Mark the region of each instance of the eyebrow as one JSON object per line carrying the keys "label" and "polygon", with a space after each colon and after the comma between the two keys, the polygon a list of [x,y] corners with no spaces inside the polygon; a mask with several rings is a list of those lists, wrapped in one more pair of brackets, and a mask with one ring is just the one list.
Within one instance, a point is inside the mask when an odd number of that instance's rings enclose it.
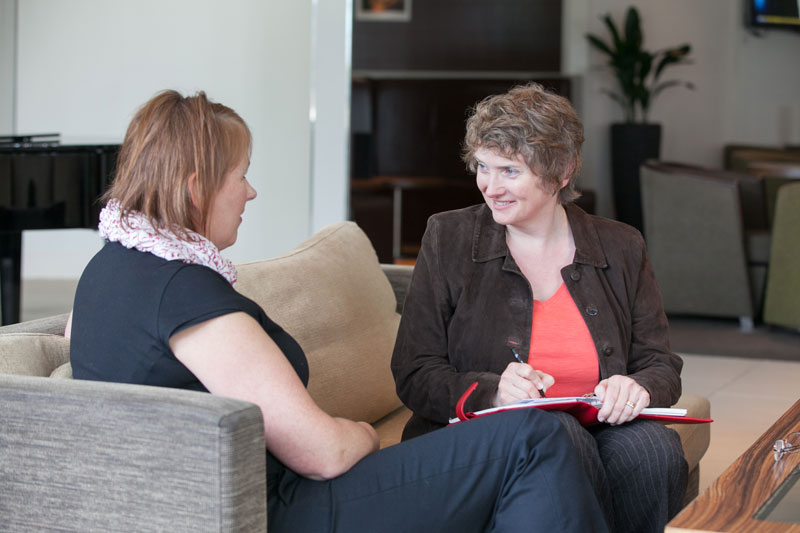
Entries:
{"label": "eyebrow", "polygon": [[[499,168],[505,170],[513,169],[514,170],[520,170],[523,168],[521,164],[522,163],[516,163],[514,164],[498,166],[497,168]],[[476,158],[476,161],[475,159],[477,165],[481,165],[488,166],[486,163]]]}

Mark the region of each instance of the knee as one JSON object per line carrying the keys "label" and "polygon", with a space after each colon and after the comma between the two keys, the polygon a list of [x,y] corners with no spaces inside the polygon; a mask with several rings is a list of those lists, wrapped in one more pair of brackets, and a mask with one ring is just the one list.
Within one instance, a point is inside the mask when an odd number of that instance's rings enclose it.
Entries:
{"label": "knee", "polygon": [[652,456],[665,466],[668,471],[675,471],[685,467],[686,463],[685,457],[679,435],[673,430],[660,425],[660,434],[651,439],[652,445],[651,452]]}
{"label": "knee", "polygon": [[510,412],[509,423],[514,427],[517,438],[528,441],[535,442],[551,442],[555,445],[562,446],[569,446],[570,442],[570,437],[565,427],[560,423],[558,419],[551,414],[537,409],[521,409]]}

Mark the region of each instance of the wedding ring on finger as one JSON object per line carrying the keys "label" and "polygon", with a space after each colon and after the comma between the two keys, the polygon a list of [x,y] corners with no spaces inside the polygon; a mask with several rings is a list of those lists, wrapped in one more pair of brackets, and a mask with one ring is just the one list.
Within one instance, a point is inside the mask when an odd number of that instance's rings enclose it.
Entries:
{"label": "wedding ring on finger", "polygon": [[625,403],[627,407],[630,407],[631,409],[635,409],[636,405],[635,403],[629,400],[628,399]]}

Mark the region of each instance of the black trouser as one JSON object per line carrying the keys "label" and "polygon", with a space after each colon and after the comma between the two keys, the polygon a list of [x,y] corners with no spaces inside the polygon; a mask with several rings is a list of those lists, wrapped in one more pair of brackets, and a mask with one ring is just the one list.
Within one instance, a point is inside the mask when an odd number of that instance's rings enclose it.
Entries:
{"label": "black trouser", "polygon": [[555,418],[535,409],[524,409],[494,415],[454,425],[379,451],[366,457],[345,474],[329,481],[311,481],[286,469],[269,489],[268,500],[269,532],[433,532],[534,531],[583,532],[606,531],[604,517],[585,472],[575,456],[567,434]]}
{"label": "black trouser", "polygon": [[619,533],[627,532],[636,533],[662,532],[667,522],[681,509],[688,476],[688,468],[678,433],[656,421],[636,420],[617,426],[602,424],[588,428],[582,427],[573,416],[566,413],[552,411],[553,415],[559,419],[568,431],[576,452],[584,466],[607,518],[610,530]]}

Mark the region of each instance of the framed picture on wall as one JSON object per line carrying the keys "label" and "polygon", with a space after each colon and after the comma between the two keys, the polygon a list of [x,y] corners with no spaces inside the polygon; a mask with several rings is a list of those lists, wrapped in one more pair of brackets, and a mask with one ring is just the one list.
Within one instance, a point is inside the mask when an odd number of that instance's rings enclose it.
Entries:
{"label": "framed picture on wall", "polygon": [[411,20],[411,0],[355,0],[356,11],[355,12],[355,19],[358,21],[386,21],[407,22]]}

